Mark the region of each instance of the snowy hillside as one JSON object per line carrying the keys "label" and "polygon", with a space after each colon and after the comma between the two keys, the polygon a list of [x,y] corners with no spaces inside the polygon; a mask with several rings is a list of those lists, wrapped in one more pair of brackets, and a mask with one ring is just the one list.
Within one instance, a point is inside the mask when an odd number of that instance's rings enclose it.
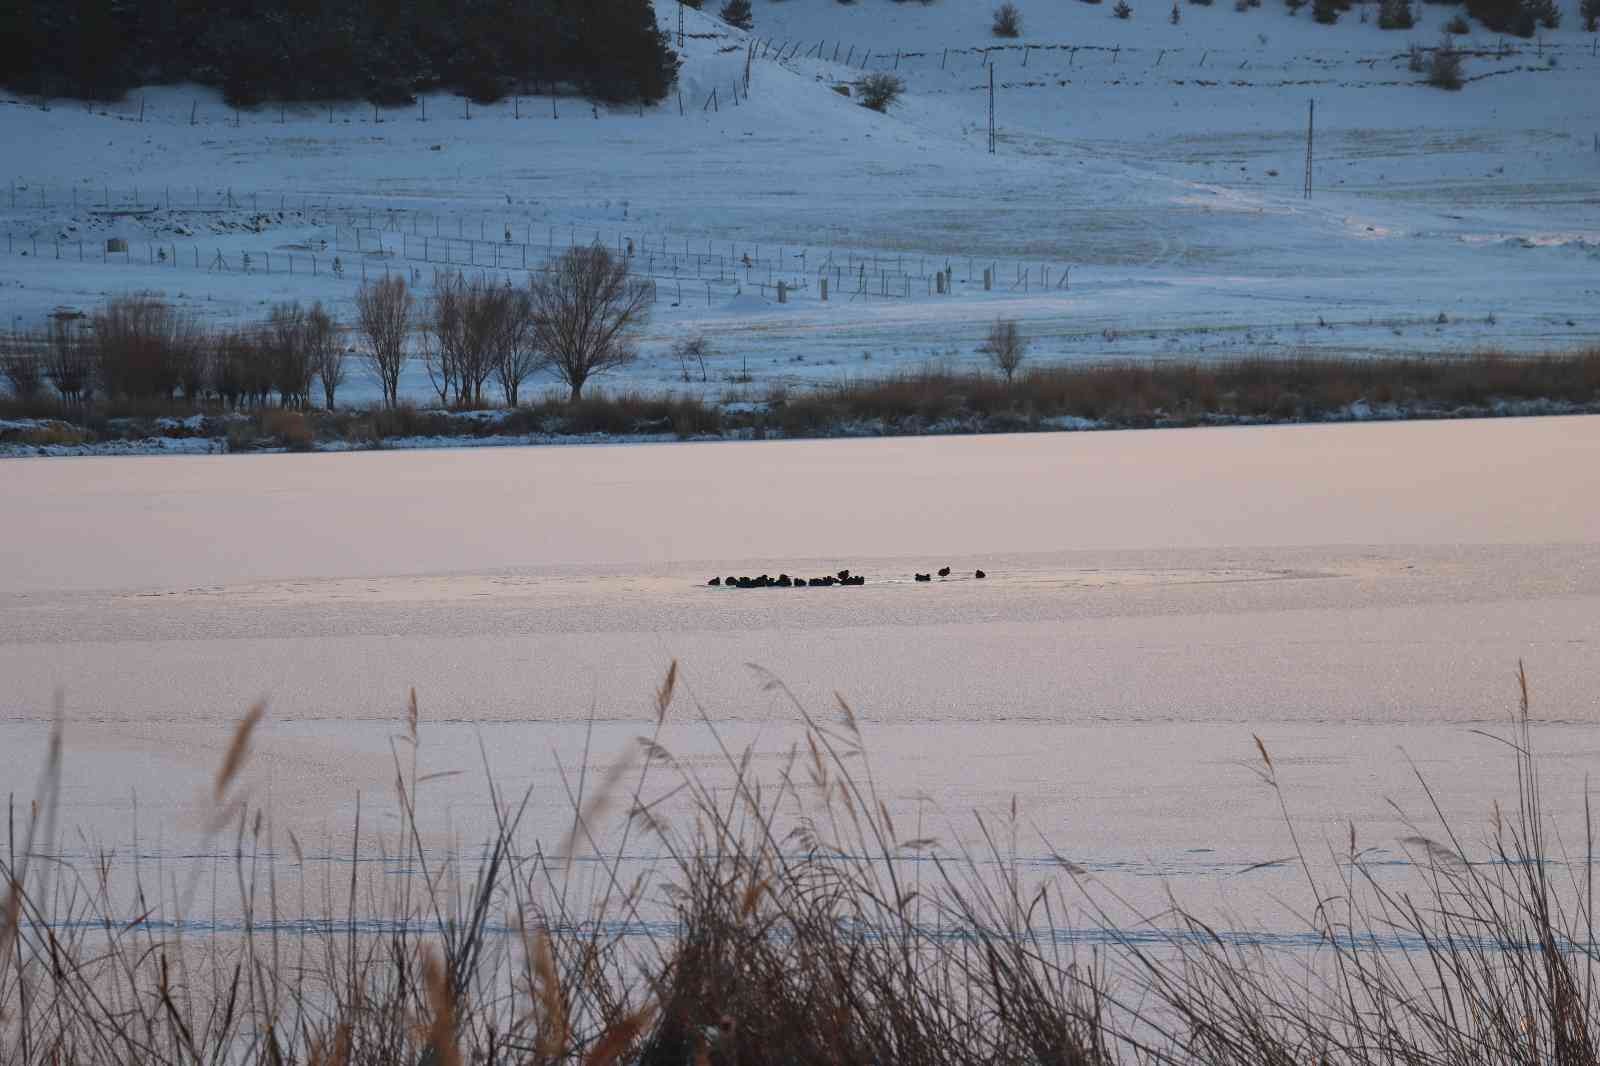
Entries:
{"label": "snowy hillside", "polygon": [[[1407,44],[1435,45],[1457,7],[1421,5],[1416,29],[1383,32],[1357,8],[1329,28],[1272,0],[1255,9],[1184,4],[1174,26],[1168,6],[1136,0],[1130,20],[1078,0],[1024,0],[1021,38],[993,38],[986,1],[757,0],[750,34],[726,26],[708,10],[686,12],[680,94],[642,112],[598,110],[580,99],[525,97],[484,108],[441,95],[408,109],[377,111],[365,104],[233,112],[202,89],[155,88],[111,106],[0,100],[10,190],[0,190],[0,311],[24,329],[59,307],[88,308],[110,293],[153,289],[224,322],[258,317],[271,302],[295,297],[347,306],[362,277],[402,271],[428,284],[435,268],[518,276],[570,242],[599,239],[626,251],[659,288],[643,362],[611,382],[710,391],[876,375],[902,363],[969,362],[984,328],[998,315],[1020,318],[1041,361],[1127,356],[1564,347],[1600,339],[1600,60],[1570,1],[1563,27],[1531,42],[1468,34],[1464,90],[1433,90],[1407,68]],[[885,116],[838,92],[866,72],[895,72],[907,90]],[[711,382],[684,385],[670,342],[703,331],[717,347]],[[1317,103],[1312,199],[1304,198],[1307,107]],[[987,152],[990,67],[996,85],[997,151]],[[678,5],[659,0],[660,23],[675,32]],[[934,275],[950,268],[954,292],[939,296]]]}

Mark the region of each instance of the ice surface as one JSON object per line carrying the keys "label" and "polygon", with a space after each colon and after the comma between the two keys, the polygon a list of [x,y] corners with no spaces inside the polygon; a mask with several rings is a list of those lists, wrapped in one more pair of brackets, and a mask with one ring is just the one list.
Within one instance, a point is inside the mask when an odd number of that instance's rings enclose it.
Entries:
{"label": "ice surface", "polygon": [[[1600,639],[1600,499],[1592,490],[1600,420],[1546,419],[1073,435],[290,456],[0,461],[6,538],[0,573],[0,781],[28,795],[59,693],[67,716],[66,822],[109,844],[130,839],[136,797],[146,853],[173,861],[199,847],[209,783],[236,719],[253,700],[269,701],[249,782],[283,828],[309,843],[348,831],[358,791],[376,827],[392,785],[391,744],[412,685],[422,699],[425,770],[469,772],[428,786],[439,838],[472,843],[487,825],[479,742],[504,790],[537,787],[532,827],[549,843],[565,833],[558,764],[579,765],[592,718],[591,761],[601,766],[653,721],[651,694],[671,658],[683,663],[684,686],[663,742],[685,763],[719,774],[703,712],[735,749],[752,742],[768,768],[797,735],[796,714],[746,667],[755,662],[786,679],[804,705],[826,715],[837,691],[854,705],[897,820],[924,818],[946,842],[973,838],[972,810],[1004,812],[1015,794],[1028,821],[1071,858],[1154,906],[1168,884],[1197,903],[1240,909],[1226,925],[1250,933],[1295,927],[1272,900],[1292,897],[1282,869],[1241,870],[1287,852],[1275,802],[1250,771],[1256,733],[1272,748],[1294,810],[1312,840],[1356,822],[1365,842],[1395,851],[1406,830],[1386,801],[1426,814],[1407,757],[1429,775],[1447,809],[1472,831],[1512,789],[1505,750],[1471,731],[1505,722],[1519,658],[1531,672],[1552,812],[1581,818],[1582,775],[1596,753],[1592,650]],[[711,574],[831,572],[842,565],[869,576],[864,588],[738,591],[704,587]],[[944,565],[953,578],[921,585],[909,575]]]}

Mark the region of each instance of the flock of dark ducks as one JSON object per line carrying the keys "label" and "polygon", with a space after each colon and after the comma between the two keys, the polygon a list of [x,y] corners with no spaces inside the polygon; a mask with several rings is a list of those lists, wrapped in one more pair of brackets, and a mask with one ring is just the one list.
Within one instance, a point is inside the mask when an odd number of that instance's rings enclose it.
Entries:
{"label": "flock of dark ducks", "polygon": [[[842,569],[835,574],[821,577],[794,577],[782,572],[776,578],[763,574],[757,577],[741,576],[713,577],[706,584],[711,587],[752,588],[791,588],[846,586],[860,586],[866,583],[865,575],[853,575],[849,569]],[[918,582],[932,582],[936,574],[941,580],[950,577],[952,571],[948,565],[932,573],[913,573],[914,580]],[[978,569],[972,575],[976,580],[988,577],[984,570]]]}

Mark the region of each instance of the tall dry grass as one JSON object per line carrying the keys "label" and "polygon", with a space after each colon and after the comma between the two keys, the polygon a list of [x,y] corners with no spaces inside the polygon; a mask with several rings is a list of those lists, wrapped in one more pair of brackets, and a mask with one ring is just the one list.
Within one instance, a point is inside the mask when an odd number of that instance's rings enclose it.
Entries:
{"label": "tall dry grass", "polygon": [[[104,850],[84,862],[63,862],[57,799],[64,753],[59,729],[52,736],[36,802],[10,812],[0,923],[0,1061],[8,1063],[609,1064],[1062,1064],[1161,1063],[1589,1065],[1597,1060],[1591,831],[1586,819],[1577,854],[1563,853],[1544,811],[1526,677],[1505,743],[1519,797],[1480,843],[1460,837],[1440,809],[1406,841],[1415,859],[1405,880],[1380,875],[1352,825],[1346,850],[1323,865],[1307,853],[1283,803],[1305,888],[1307,950],[1284,953],[1237,945],[1176,900],[1163,921],[1134,928],[1115,894],[1062,857],[1055,877],[1031,882],[1017,864],[1018,815],[977,821],[981,848],[946,847],[901,823],[876,785],[857,717],[844,699],[820,719],[769,674],[761,682],[791,705],[805,736],[771,774],[755,773],[753,751],[729,748],[672,666],[657,693],[649,734],[603,772],[562,773],[570,828],[552,851],[525,840],[525,817],[543,798],[485,783],[496,826],[475,857],[436,848],[423,828],[419,751],[425,724],[413,693],[393,749],[399,833],[375,834],[359,805],[348,835],[349,878],[311,898],[281,881],[271,818],[246,788],[246,765],[265,711],[255,707],[235,728],[208,797],[243,921],[223,935],[182,912],[189,885],[165,894]],[[710,777],[663,747],[663,727],[673,713],[700,717],[723,762]],[[1080,954],[1056,936],[1070,910],[1096,913],[1113,948]],[[1285,786],[1267,743],[1257,740],[1257,773],[1281,801]],[[355,860],[374,849],[403,877],[363,880]],[[638,869],[624,858],[647,842],[663,859]],[[577,854],[592,862],[593,876],[574,876]],[[301,842],[287,833],[287,852],[304,864]]]}

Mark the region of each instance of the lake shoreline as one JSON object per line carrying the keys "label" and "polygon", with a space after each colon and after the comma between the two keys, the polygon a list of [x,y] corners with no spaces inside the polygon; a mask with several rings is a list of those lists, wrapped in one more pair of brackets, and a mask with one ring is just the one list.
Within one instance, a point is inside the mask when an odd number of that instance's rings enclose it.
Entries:
{"label": "lake shoreline", "polygon": [[1227,362],[1113,363],[1025,367],[1010,374],[961,372],[942,367],[802,389],[776,383],[759,388],[742,378],[716,398],[694,393],[592,390],[579,399],[549,392],[503,407],[398,406],[336,409],[273,405],[270,389],[242,408],[210,395],[100,400],[76,406],[40,395],[0,405],[0,456],[317,452],[687,441],[798,440],[1467,419],[1600,413],[1600,348],[1523,357],[1497,352],[1373,359],[1307,356],[1286,360],[1250,358]]}
{"label": "lake shoreline", "polygon": [[[1358,423],[1461,421],[1600,415],[1600,401],[1589,403],[1537,399],[1468,406],[1376,406],[1360,402],[1313,417],[1281,417],[1203,412],[1194,415],[1131,419],[1089,419],[1067,416],[1020,421],[1007,417],[975,417],[927,423],[877,418],[838,423],[815,431],[792,434],[759,426],[738,426],[716,433],[675,433],[651,426],[632,432],[521,433],[500,431],[499,425],[456,412],[437,410],[418,412],[431,419],[460,423],[474,432],[407,434],[353,440],[337,437],[306,440],[267,433],[257,415],[196,416],[171,426],[151,425],[146,433],[130,427],[130,435],[99,440],[83,426],[54,419],[0,419],[0,459],[180,455],[249,455],[303,453],[339,454],[363,451],[551,447],[633,444],[748,442],[766,440],[830,440],[1249,427],[1330,425]],[[243,425],[248,433],[229,432]]]}

